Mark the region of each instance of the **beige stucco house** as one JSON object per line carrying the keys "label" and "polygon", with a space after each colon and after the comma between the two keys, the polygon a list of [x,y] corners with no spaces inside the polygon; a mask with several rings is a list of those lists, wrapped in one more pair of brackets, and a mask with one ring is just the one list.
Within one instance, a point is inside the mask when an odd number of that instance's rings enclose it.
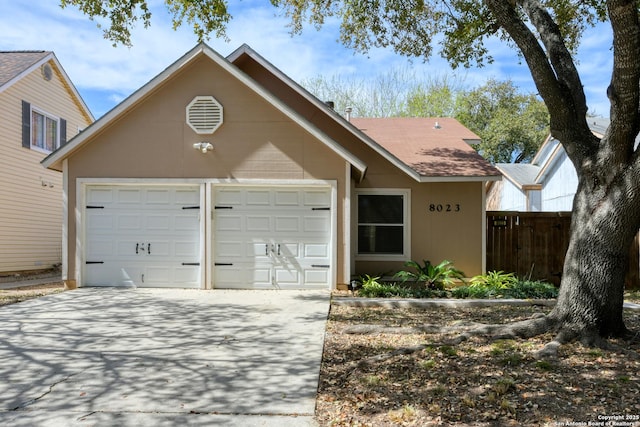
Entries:
{"label": "beige stucco house", "polygon": [[468,275],[480,274],[484,267],[485,182],[500,178],[500,173],[472,150],[467,142],[479,138],[453,119],[347,119],[319,101],[246,45],[225,58],[201,43],[111,111],[42,162],[47,168],[63,172],[66,204],[63,275],[70,286],[127,286],[215,288],[333,288],[347,284],[353,275],[398,270],[406,260],[451,260]]}
{"label": "beige stucco house", "polygon": [[0,51],[0,273],[47,269],[62,262],[62,174],[54,170],[47,170],[40,163],[47,155],[65,143],[93,121],[93,117],[53,52],[41,51]]}

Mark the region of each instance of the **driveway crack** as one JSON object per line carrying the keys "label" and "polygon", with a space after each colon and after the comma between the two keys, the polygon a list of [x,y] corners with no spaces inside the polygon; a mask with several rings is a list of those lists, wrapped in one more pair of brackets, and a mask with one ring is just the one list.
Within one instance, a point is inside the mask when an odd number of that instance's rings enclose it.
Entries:
{"label": "driveway crack", "polygon": [[51,393],[56,386],[67,381],[73,377],[82,373],[89,368],[87,368],[75,373],[70,374],[50,385],[47,390],[40,395],[26,402],[15,407],[10,409],[12,411],[18,411],[27,407],[35,403]]}

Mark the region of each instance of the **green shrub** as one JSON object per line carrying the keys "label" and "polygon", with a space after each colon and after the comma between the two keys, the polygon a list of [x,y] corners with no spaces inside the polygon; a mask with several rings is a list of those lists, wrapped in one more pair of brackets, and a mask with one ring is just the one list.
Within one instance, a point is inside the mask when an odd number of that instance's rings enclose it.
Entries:
{"label": "green shrub", "polygon": [[451,294],[453,298],[473,298],[477,299],[488,298],[504,298],[527,299],[548,299],[557,298],[558,290],[554,285],[539,281],[531,281],[525,280],[523,281],[517,281],[508,287],[498,286],[492,286],[485,284],[476,282],[468,286],[464,286],[452,289]]}
{"label": "green shrub", "polygon": [[558,294],[558,289],[553,285],[545,282],[539,281],[522,280],[517,282],[515,286],[505,291],[505,298],[532,299],[550,299],[557,298]]}
{"label": "green shrub", "polygon": [[416,271],[408,271],[404,270],[396,273],[395,277],[404,282],[411,280],[424,284],[427,289],[436,290],[444,290],[446,286],[452,285],[456,279],[463,279],[464,273],[454,267],[452,262],[445,260],[439,264],[434,266],[428,260],[423,260],[424,266],[415,261],[409,261],[405,262],[405,267],[409,267]]}
{"label": "green shrub", "polygon": [[506,273],[502,271],[490,271],[485,274],[474,276],[470,282],[472,287],[483,287],[494,290],[499,290],[508,289],[517,284],[518,280],[514,273]]}
{"label": "green shrub", "polygon": [[464,299],[469,298],[478,299],[489,298],[491,297],[491,293],[487,287],[481,286],[475,286],[465,285],[452,289],[451,292],[452,297],[457,298]]}
{"label": "green shrub", "polygon": [[445,292],[440,290],[440,292],[423,288],[411,288],[402,286],[395,283],[388,283],[380,282],[380,277],[373,277],[366,275],[361,277],[362,287],[358,292],[359,296],[371,298],[391,298],[395,297],[402,298],[423,298],[440,297],[445,296]]}

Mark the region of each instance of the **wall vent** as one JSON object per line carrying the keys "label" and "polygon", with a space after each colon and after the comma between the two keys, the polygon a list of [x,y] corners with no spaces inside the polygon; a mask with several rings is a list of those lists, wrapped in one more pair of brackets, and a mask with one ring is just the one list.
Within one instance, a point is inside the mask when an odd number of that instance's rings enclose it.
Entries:
{"label": "wall vent", "polygon": [[197,96],[186,106],[186,117],[187,123],[197,134],[212,134],[223,124],[223,107],[213,96]]}

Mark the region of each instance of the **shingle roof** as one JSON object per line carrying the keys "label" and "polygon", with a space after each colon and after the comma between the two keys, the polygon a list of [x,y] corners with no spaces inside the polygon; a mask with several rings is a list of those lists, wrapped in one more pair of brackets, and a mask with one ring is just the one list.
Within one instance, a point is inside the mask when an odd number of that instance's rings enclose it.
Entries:
{"label": "shingle roof", "polygon": [[2,86],[39,61],[52,52],[46,51],[0,51],[0,87]]}
{"label": "shingle roof", "polygon": [[514,164],[504,163],[506,164],[497,164],[498,169],[510,180],[520,187],[529,186],[540,184],[536,182],[541,166],[529,164],[516,163]]}
{"label": "shingle roof", "polygon": [[453,118],[352,118],[351,123],[383,147],[394,156],[417,172],[422,177],[487,177],[500,176],[500,172],[474,150],[467,142],[478,142],[480,138]]}

